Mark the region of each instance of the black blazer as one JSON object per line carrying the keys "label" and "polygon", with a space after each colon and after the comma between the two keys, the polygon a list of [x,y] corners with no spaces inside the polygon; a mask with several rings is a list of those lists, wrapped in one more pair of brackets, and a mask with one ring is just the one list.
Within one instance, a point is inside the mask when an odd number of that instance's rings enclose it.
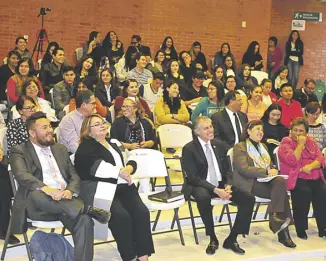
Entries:
{"label": "black blazer", "polygon": [[105,86],[101,84],[98,84],[95,90],[95,97],[97,97],[100,101],[103,106],[109,107],[112,105],[112,101],[120,94],[120,89],[116,87],[111,85],[110,90],[111,101],[108,100],[107,91],[106,93]]}
{"label": "black blazer", "polygon": [[289,41],[287,42],[285,47],[286,55],[284,60],[284,64],[287,65],[289,60],[289,57],[292,56],[297,56],[299,59],[299,64],[302,65],[303,65],[304,61],[303,59],[304,45],[302,40],[297,40],[295,44],[295,51],[291,51],[291,42]]}
{"label": "black blazer", "polygon": [[[16,193],[13,207],[12,232],[14,234],[21,234],[27,230],[27,225],[26,218],[27,218],[25,201],[29,191],[35,190],[41,187],[46,186],[43,182],[43,178],[41,164],[32,143],[29,140],[28,142],[15,146],[11,148],[10,161],[12,171],[19,184],[19,187]],[[57,163],[61,173],[67,184],[67,189],[79,195],[80,189],[80,180],[75,169],[70,160],[68,152],[65,146],[61,144],[55,143],[51,148],[52,153]],[[48,218],[50,221],[56,218],[49,215]]]}
{"label": "black blazer", "polygon": [[[224,110],[215,113],[211,116],[212,124],[214,128],[214,137],[222,142],[229,148],[233,147],[235,143],[235,133],[230,119],[225,108]],[[237,112],[237,113],[243,129],[248,122],[248,119],[246,114],[242,112]]]}
{"label": "black blazer", "polygon": [[303,93],[302,89],[298,90],[295,90],[294,94],[293,99],[299,102],[300,102],[302,108],[305,108],[308,103],[311,102],[318,102],[318,99],[315,93],[309,94],[310,95]]}
{"label": "black blazer", "polygon": [[[104,161],[113,165],[116,166],[116,164],[112,155],[107,149],[93,138],[87,138],[82,141],[77,150],[75,154],[75,167],[78,174],[81,180],[81,190],[80,197],[83,201],[85,205],[93,205],[94,198],[96,191],[98,181],[105,182],[117,184],[117,179],[111,178],[100,178],[95,176],[97,169],[102,161]],[[123,157],[119,149],[115,143],[111,143],[108,139],[109,145],[113,148],[119,153],[122,163],[124,163]],[[131,165],[134,169],[132,174],[136,171],[137,167],[137,163],[134,161],[130,161],[126,164]]]}
{"label": "black blazer", "polygon": [[[210,183],[206,181],[207,177],[208,169],[208,165],[207,160],[201,145],[197,137],[195,137],[193,141],[190,142],[183,147],[182,154],[182,169],[186,177],[184,181],[183,188],[183,192],[187,200],[191,193],[194,186],[198,186],[206,188],[208,190],[213,192],[215,186]],[[227,158],[227,149],[224,144],[217,140],[214,139],[210,141],[219,166],[220,171],[222,175],[222,182],[219,183],[219,185],[230,184],[232,183],[232,172],[229,171],[230,167],[229,162]]]}

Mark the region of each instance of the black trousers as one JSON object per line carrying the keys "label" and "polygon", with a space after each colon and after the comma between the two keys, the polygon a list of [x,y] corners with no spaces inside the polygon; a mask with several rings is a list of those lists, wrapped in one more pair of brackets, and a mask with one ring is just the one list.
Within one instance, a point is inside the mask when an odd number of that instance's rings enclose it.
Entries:
{"label": "black trousers", "polygon": [[291,218],[292,221],[292,216],[288,196],[286,186],[286,181],[281,177],[277,177],[269,182],[259,182],[255,180],[251,192],[252,194],[259,197],[264,198],[270,199],[271,201],[268,206],[268,213],[281,213],[280,217],[285,219],[286,218]]}
{"label": "black trousers", "polygon": [[5,237],[8,228],[10,217],[10,212],[12,193],[12,191],[8,171],[5,165],[0,164],[0,236],[1,236]]}
{"label": "black trousers", "polygon": [[[252,214],[255,202],[254,196],[247,192],[240,191],[240,190],[233,186],[232,187],[232,197],[230,200],[236,204],[238,208],[238,212],[233,226],[231,232],[233,234],[248,234],[249,232]],[[212,214],[213,207],[211,204],[211,199],[218,196],[205,188],[201,187],[193,187],[192,194],[196,201],[199,212],[205,226],[206,231],[206,235],[215,235],[214,229],[213,212]]]}
{"label": "black trousers", "polygon": [[63,199],[59,201],[55,201],[44,193],[36,190],[29,193],[26,200],[26,206],[29,218],[37,220],[48,220],[53,217],[53,220],[60,220],[64,225],[72,234],[74,245],[74,260],[83,261],[93,261],[94,225],[92,218],[85,214],[80,214],[80,212],[83,207],[83,203],[80,199],[74,198],[70,200]]}
{"label": "black trousers", "polygon": [[154,253],[154,248],[150,224],[150,216],[149,211],[140,198],[137,189],[135,185],[128,186],[128,184],[118,184],[115,195],[111,207],[111,217],[109,223],[109,227],[113,236],[117,243],[118,250],[123,261],[129,261],[135,258]]}
{"label": "black trousers", "polygon": [[295,187],[291,192],[293,215],[296,231],[302,231],[308,229],[308,215],[310,207],[310,203],[312,203],[314,213],[317,225],[319,231],[322,231],[326,229],[326,186],[320,178],[316,180],[306,180],[298,178]]}

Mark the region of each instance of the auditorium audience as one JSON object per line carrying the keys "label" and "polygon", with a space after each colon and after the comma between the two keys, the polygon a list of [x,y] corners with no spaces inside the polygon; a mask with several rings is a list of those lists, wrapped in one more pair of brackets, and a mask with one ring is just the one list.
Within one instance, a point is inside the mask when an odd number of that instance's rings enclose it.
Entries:
{"label": "auditorium audience", "polygon": [[158,50],[155,55],[153,63],[152,72],[153,74],[159,72],[165,73],[166,72],[166,68],[164,66],[163,62],[165,59],[165,54],[162,50]]}
{"label": "auditorium audience", "polygon": [[147,64],[146,56],[143,54],[139,52],[135,55],[136,67],[129,71],[128,72],[127,78],[130,79],[135,79],[139,85],[143,85],[151,82],[152,80],[153,75],[152,74],[149,70],[145,68]]}
{"label": "auditorium audience", "polygon": [[42,59],[41,64],[41,68],[45,65],[51,63],[53,59],[52,54],[53,56],[53,51],[54,49],[58,49],[59,47],[58,43],[56,42],[49,42],[45,53]]}
{"label": "auditorium audience", "polygon": [[203,72],[199,70],[198,70],[192,75],[191,82],[189,82],[187,87],[180,86],[179,90],[181,98],[184,102],[187,107],[192,104],[196,104],[197,105],[203,97],[207,97],[207,90],[203,85],[203,81],[204,83],[205,76]]}
{"label": "auditorium audience", "polygon": [[185,87],[186,85],[184,77],[181,73],[179,64],[177,60],[171,60],[167,65],[167,71],[166,76],[167,80],[166,81],[167,83],[172,82],[176,82],[180,88],[184,86]]}
{"label": "auditorium audience", "polygon": [[319,117],[322,111],[322,109],[321,105],[317,102],[309,102],[306,107],[305,110],[305,117],[309,125],[309,128],[308,135],[314,138],[318,145],[320,150],[324,150],[322,149],[326,147],[326,128],[322,123],[316,122]]}
{"label": "auditorium audience", "polygon": [[156,103],[159,98],[163,96],[163,88],[165,80],[164,74],[160,72],[153,74],[153,79],[152,83],[148,84],[145,84],[143,90],[143,94],[142,96],[143,98],[147,103],[151,111],[153,111]]}
{"label": "auditorium audience", "polygon": [[155,124],[157,127],[164,124],[185,124],[189,121],[190,117],[188,110],[184,102],[179,95],[179,87],[177,83],[171,82],[164,86],[163,93],[163,97],[158,99],[155,105],[154,111],[155,115]]}
{"label": "auditorium audience", "polygon": [[108,108],[114,103],[116,97],[120,94],[120,90],[116,85],[116,84],[114,80],[112,71],[109,69],[105,69],[100,72],[99,79],[99,81],[96,87],[95,91],[95,95],[97,99],[99,99],[102,105]]}
{"label": "auditorium audience", "polygon": [[304,82],[304,86],[300,89],[296,89],[294,93],[293,99],[299,102],[300,102],[302,108],[305,108],[308,103],[313,102],[318,102],[318,99],[315,93],[314,93],[316,89],[316,81],[310,78],[306,78]]}
{"label": "auditorium audience", "polygon": [[14,50],[18,51],[22,59],[23,58],[31,58],[31,53],[28,51],[27,46],[27,41],[24,37],[20,36],[16,38],[15,43],[16,46]]}
{"label": "auditorium audience", "polygon": [[75,87],[75,78],[76,76],[73,67],[69,66],[67,66],[62,70],[64,80],[56,84],[53,89],[53,94],[54,108],[56,112],[57,118],[62,119],[65,114],[64,110],[63,112],[64,107],[68,105],[70,100],[73,96],[74,91]]}
{"label": "auditorium audience", "polygon": [[124,48],[122,43],[118,38],[117,34],[113,31],[109,31],[103,41],[102,45],[104,49],[105,53],[105,57],[106,56],[109,58],[110,62],[111,65],[115,65],[123,55],[124,53]]}
{"label": "auditorium audience", "polygon": [[[69,106],[68,111],[71,112],[75,110],[76,108],[76,97],[78,93],[78,92],[88,90],[92,91],[93,94],[93,89],[91,83],[87,80],[89,79],[83,79],[85,80],[81,80],[77,83],[77,87],[74,89],[73,96],[70,100],[69,102]],[[95,99],[95,107],[98,114],[103,117],[107,117],[108,111],[108,109],[104,106],[102,104],[98,98],[96,96]]]}
{"label": "auditorium audience", "polygon": [[177,61],[178,59],[178,54],[174,46],[173,40],[171,36],[167,36],[163,41],[161,46],[161,50],[164,52],[165,56],[164,64],[168,64],[170,61],[175,60]]}
{"label": "auditorium audience", "polygon": [[203,86],[207,88],[210,82],[213,81],[220,81],[223,85],[225,84],[225,80],[226,76],[224,74],[224,68],[222,66],[218,65],[214,67],[213,72],[213,78],[209,78],[203,82]]}
{"label": "auditorium audience", "polygon": [[236,90],[240,95],[242,101],[241,104],[241,111],[245,113],[247,112],[248,101],[247,103],[248,98],[244,91],[242,89],[238,88],[237,83],[237,78],[231,75],[229,76],[227,76],[225,82],[224,87],[225,85],[225,90],[224,88],[225,93],[228,93],[230,91],[234,91]]}
{"label": "auditorium audience", "polygon": [[242,89],[244,89],[244,91],[248,93],[253,85],[258,85],[258,82],[256,78],[252,76],[251,77],[251,72],[250,65],[248,64],[243,64],[239,74],[237,77],[237,86]]}
{"label": "auditorium audience", "polygon": [[76,82],[79,82],[80,80],[87,79],[87,81],[91,83],[92,87],[92,92],[94,87],[97,84],[98,78],[97,68],[93,58],[89,55],[85,55],[87,56],[83,56],[78,62],[75,68],[76,78]]}
{"label": "auditorium audience", "polygon": [[60,47],[59,48],[55,48],[52,52],[52,62],[45,64],[42,68],[41,66],[40,76],[40,80],[47,96],[49,95],[49,91],[54,87],[54,85],[63,80],[63,70],[65,66],[64,64],[65,60],[65,56],[64,49]]}
{"label": "auditorium audience", "polygon": [[107,138],[107,126],[105,120],[98,115],[91,115],[83,121],[81,129],[81,140],[80,145],[75,155],[75,167],[82,181],[82,185],[80,194],[85,204],[92,204],[95,195],[94,184],[96,188],[100,182],[105,182],[112,183],[112,188],[114,195],[110,208],[111,215],[108,226],[116,242],[122,260],[126,261],[137,260],[148,261],[148,256],[154,253],[154,249],[151,231],[150,220],[150,213],[140,198],[136,187],[130,175],[136,171],[137,165],[136,161],[128,161],[125,166],[121,152],[118,147]]}
{"label": "auditorium audience", "polygon": [[[263,143],[261,143],[264,133],[263,123],[259,120],[249,121],[243,131],[240,140],[233,148],[233,185],[240,189],[240,190],[248,192],[255,196],[262,198],[266,198],[271,200],[268,206],[267,210],[269,214],[269,226],[273,233],[277,233],[279,242],[285,246],[291,248],[295,248],[296,246],[292,240],[289,233],[288,227],[292,221],[292,216],[288,198],[285,179],[281,177],[277,177],[278,171],[271,163],[271,159],[267,150]],[[261,182],[257,179],[269,177],[274,178],[266,182]]]}
{"label": "auditorium audience", "polygon": [[273,103],[268,107],[263,116],[262,119],[261,118],[264,128],[264,135],[262,141],[263,142],[264,142],[268,149],[269,154],[271,157],[273,162],[273,153],[275,148],[278,147],[281,141],[284,137],[288,135],[289,131],[288,130],[281,122],[282,111],[282,107],[278,104],[277,103]]}
{"label": "auditorium audience", "polygon": [[281,98],[276,102],[281,105],[282,109],[282,113],[281,122],[288,128],[290,127],[291,123],[294,119],[298,117],[302,117],[303,115],[301,106],[299,102],[292,99],[293,97],[293,87],[288,83],[286,83],[280,86],[280,94]]}
{"label": "auditorium audience", "polygon": [[260,53],[260,46],[258,42],[256,41],[252,41],[249,45],[247,50],[244,54],[242,60],[242,64],[249,64],[251,70],[254,70],[261,71],[263,67],[263,59]]}
{"label": "auditorium audience", "polygon": [[70,153],[75,153],[79,145],[80,141],[80,132],[83,120],[90,115],[95,112],[96,102],[94,94],[89,90],[82,90],[77,92],[76,99],[76,109],[64,116],[62,120],[59,125],[59,137],[57,137],[59,143],[64,144]]}
{"label": "auditorium audience", "polygon": [[132,35],[131,40],[130,46],[131,44],[131,46],[135,46],[138,50],[140,52],[145,54],[149,54],[149,56],[151,56],[151,52],[150,47],[142,45],[142,41],[141,36],[137,35]]}
{"label": "auditorium audience", "polygon": [[135,57],[138,52],[137,48],[133,46],[129,46],[125,54],[115,65],[116,73],[118,81],[121,83],[127,79],[128,73],[128,72],[134,68],[135,68],[136,64]]}
{"label": "auditorium audience", "polygon": [[183,51],[179,53],[180,69],[180,71],[184,78],[186,84],[190,84],[188,83],[192,81],[191,80],[192,77],[198,69],[196,65],[196,63],[192,58],[189,52],[185,51]]}
{"label": "auditorium audience", "polygon": [[191,56],[192,61],[196,62],[195,63],[196,68],[203,71],[206,74],[208,72],[208,68],[207,64],[206,57],[202,51],[202,47],[200,42],[196,41],[192,44],[190,51],[189,52]]}
{"label": "auditorium audience", "polygon": [[[288,77],[288,73],[289,71],[287,66],[281,66],[274,81],[274,85],[272,90],[278,97],[280,93],[280,87],[284,84],[289,82]],[[290,82],[289,84],[291,84]]]}
{"label": "auditorium audience", "polygon": [[280,162],[280,173],[288,175],[287,188],[291,193],[292,207],[294,220],[297,236],[302,239],[308,239],[306,232],[308,228],[308,216],[310,208],[310,204],[312,204],[317,225],[319,237],[326,237],[326,209],[325,207],[326,193],[325,179],[323,173],[323,169],[325,166],[325,159],[322,154],[315,139],[307,135],[309,128],[308,122],[304,119],[299,117],[294,120],[290,127],[290,135],[282,140],[279,149],[278,154]]}
{"label": "auditorium audience", "polygon": [[121,96],[117,96],[114,105],[116,115],[120,112],[123,102],[124,98],[129,98],[134,100],[138,103],[140,103],[143,108],[144,109],[147,116],[151,116],[151,112],[148,104],[147,103],[143,98],[139,97],[139,86],[136,80],[134,79],[129,79],[124,82]]}
{"label": "auditorium audience", "polygon": [[262,95],[262,101],[268,106],[277,101],[277,97],[275,93],[272,92],[272,80],[268,79],[263,79],[261,84],[263,92]]}
{"label": "auditorium audience", "polygon": [[236,66],[236,62],[232,53],[231,54],[231,49],[229,43],[226,43],[226,42],[221,45],[220,51],[215,54],[214,61],[213,63],[214,67],[218,65],[223,66],[225,63],[226,56],[231,56],[232,58],[232,63],[235,68]]}
{"label": "auditorium audience", "polygon": [[21,58],[21,57],[18,51],[14,50],[13,50],[8,53],[7,58],[7,64],[3,64],[0,68],[0,101],[7,101],[7,95],[6,91],[7,85],[8,80],[15,74],[18,63]]}
{"label": "auditorium audience", "polygon": [[120,115],[114,121],[110,130],[110,137],[113,139],[117,139],[126,149],[131,150],[141,148],[153,148],[156,142],[154,125],[151,121],[146,115],[140,105],[133,100],[127,98],[124,99]]}
{"label": "auditorium audience", "polygon": [[250,99],[249,97],[248,102],[247,113],[248,121],[256,120],[260,120],[267,108],[267,106],[262,100],[262,95],[263,91],[261,86],[253,86],[250,93]]}
{"label": "auditorium audience", "polygon": [[21,117],[15,119],[10,121],[7,125],[7,130],[6,134],[7,140],[7,145],[8,155],[9,155],[12,147],[18,145],[27,141],[28,139],[28,135],[25,122],[27,118],[36,112],[36,106],[35,101],[31,98],[27,96],[23,95],[20,95],[16,103],[16,109],[20,115]]}
{"label": "auditorium audience", "polygon": [[287,43],[286,41],[285,50],[286,54],[285,58],[284,63],[289,69],[289,83],[294,87],[292,88],[296,89],[299,76],[300,68],[303,64],[303,60],[304,46],[303,41],[301,40],[299,32],[296,30],[292,30],[291,34],[290,34]]}
{"label": "auditorium audience", "polygon": [[248,121],[247,115],[240,111],[242,101],[241,96],[238,91],[230,91],[225,94],[224,100],[225,108],[222,110],[213,114],[211,117],[214,130],[214,137],[224,143],[227,148],[231,148],[235,144],[239,142],[240,137],[241,133],[245,126]]}
{"label": "auditorium audience", "polygon": [[279,70],[282,63],[282,53],[281,49],[277,46],[278,42],[278,40],[275,36],[271,36],[269,39],[268,44],[267,66],[267,72],[269,76],[269,79],[274,80],[278,71]]}
{"label": "auditorium audience", "polygon": [[236,70],[235,65],[232,59],[232,56],[230,55],[226,55],[225,58],[224,64],[222,65],[224,69],[224,75],[228,76],[233,75],[231,76],[236,76]]}
{"label": "auditorium audience", "polygon": [[29,58],[22,58],[18,63],[16,69],[16,74],[14,75],[8,80],[7,85],[7,93],[9,101],[13,104],[17,102],[18,98],[21,93],[22,86],[27,82],[32,79],[35,80],[40,88],[41,92],[41,97],[45,99],[43,88],[40,82],[36,76],[34,76],[34,66],[32,60]]}
{"label": "auditorium audience", "polygon": [[89,35],[89,39],[88,40],[85,44],[83,48],[83,56],[88,55],[89,55],[93,58],[95,63],[97,66],[98,67],[100,66],[100,62],[102,57],[106,56],[106,54],[104,49],[102,46],[101,42],[102,40],[101,35],[100,33],[96,31],[92,31]]}
{"label": "auditorium audience", "polygon": [[191,120],[194,124],[195,122],[197,117],[201,115],[202,116],[206,116],[209,118],[215,113],[223,109],[224,109],[224,88],[223,84],[219,81],[211,81],[209,84],[207,89],[208,97],[203,97],[193,111],[191,115]]}

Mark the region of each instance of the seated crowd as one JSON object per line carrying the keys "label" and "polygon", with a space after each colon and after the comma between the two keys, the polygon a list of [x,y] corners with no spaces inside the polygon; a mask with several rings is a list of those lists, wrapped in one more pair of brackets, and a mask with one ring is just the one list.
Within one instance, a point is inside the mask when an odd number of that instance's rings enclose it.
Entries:
{"label": "seated crowd", "polygon": [[[7,152],[13,172],[19,184],[13,207],[13,216],[20,215],[11,227],[10,243],[20,242],[13,234],[27,230],[24,214],[36,219],[57,218],[71,231],[75,246],[75,260],[93,260],[93,218],[101,223],[107,223],[116,242],[122,260],[136,260],[145,261],[155,252],[150,227],[150,214],[139,195],[131,176],[137,169],[136,161],[125,162],[121,151],[145,148],[157,149],[158,141],[156,130],[163,124],[181,124],[193,128],[193,140],[183,147],[181,165],[186,175],[183,190],[186,199],[194,197],[210,241],[206,250],[207,255],[214,254],[219,245],[214,229],[211,199],[216,197],[234,202],[238,209],[234,224],[222,247],[239,254],[246,253],[237,242],[237,235],[249,234],[251,219],[256,197],[271,199],[268,208],[270,229],[285,247],[295,248],[287,226],[294,224],[298,238],[307,239],[309,207],[312,203],[320,237],[326,237],[326,212],[323,203],[326,198],[326,188],[324,175],[325,159],[321,152],[326,146],[326,95],[320,105],[315,93],[316,81],[310,78],[305,80],[302,88],[297,89],[299,69],[303,62],[303,44],[298,31],[293,30],[289,37],[283,66],[281,51],[274,36],[270,37],[267,64],[268,77],[260,82],[252,75],[252,71],[261,71],[264,67],[259,42],[252,41],[243,56],[241,67],[237,65],[228,42],[223,44],[212,60],[211,72],[199,41],[195,41],[189,51],[177,52],[172,37],[167,35],[152,62],[150,48],[143,45],[140,35],[133,35],[127,50],[114,31],[109,31],[101,44],[101,34],[93,30],[83,48],[83,56],[74,68],[67,63],[64,49],[55,42],[50,42],[40,65],[40,72],[36,72],[24,38],[18,36],[15,49],[9,52],[5,64],[0,67],[0,98],[9,110],[6,128]],[[0,239],[4,239],[9,225],[11,192],[9,188],[9,175],[4,156],[4,148],[0,148],[1,192]],[[114,195],[110,211],[92,206],[97,185],[101,182],[111,183]],[[70,154],[75,154],[74,163],[69,160]],[[288,189],[291,195],[292,213],[288,196]],[[0,113],[1,124],[5,124],[4,116]],[[278,161],[273,155],[278,147]],[[260,178],[268,178],[268,182],[259,182]],[[286,180],[277,174],[287,175]]]}

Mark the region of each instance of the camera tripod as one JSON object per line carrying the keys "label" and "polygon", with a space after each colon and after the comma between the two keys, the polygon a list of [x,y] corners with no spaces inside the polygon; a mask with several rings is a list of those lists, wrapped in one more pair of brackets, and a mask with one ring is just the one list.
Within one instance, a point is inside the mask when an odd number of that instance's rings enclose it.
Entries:
{"label": "camera tripod", "polygon": [[36,57],[34,65],[35,69],[41,69],[37,67],[39,59],[45,50],[43,47],[44,42],[47,42],[47,44],[49,43],[48,36],[45,28],[44,27],[44,17],[46,14],[46,10],[45,8],[41,8],[39,15],[36,17],[42,16],[42,26],[37,35],[37,39],[33,49],[32,56],[32,60],[36,51]]}

